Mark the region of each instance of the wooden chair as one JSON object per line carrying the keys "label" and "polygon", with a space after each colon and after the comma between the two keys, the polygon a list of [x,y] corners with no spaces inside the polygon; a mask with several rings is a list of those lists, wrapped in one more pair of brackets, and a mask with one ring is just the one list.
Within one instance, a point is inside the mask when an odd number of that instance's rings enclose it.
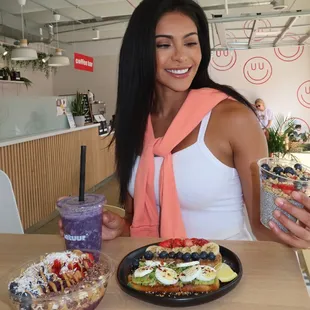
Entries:
{"label": "wooden chair", "polygon": [[123,208],[111,205],[105,205],[104,208],[106,210],[117,214],[122,217],[126,216],[125,215],[125,210]]}

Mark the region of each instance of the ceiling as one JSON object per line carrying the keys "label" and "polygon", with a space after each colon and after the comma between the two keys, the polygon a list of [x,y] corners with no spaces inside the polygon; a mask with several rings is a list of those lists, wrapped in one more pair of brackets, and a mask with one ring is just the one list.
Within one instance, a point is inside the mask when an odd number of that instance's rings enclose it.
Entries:
{"label": "ceiling", "polygon": [[[310,0],[227,0],[225,6],[225,0],[200,0],[198,2],[203,8],[210,22],[211,44],[213,48],[218,49],[257,48],[267,46],[310,44]],[[93,38],[97,36],[97,41],[121,39],[123,35],[130,17],[135,7],[139,4],[140,0],[27,0],[24,10],[26,36],[30,42],[38,42],[55,45],[55,38],[56,28],[48,25],[55,26],[54,13],[62,15],[58,24],[59,39],[63,45],[88,43],[93,42]],[[18,40],[21,36],[20,6],[16,0],[0,0],[0,11],[1,15],[0,24],[0,36],[12,38]],[[284,6],[284,10],[274,10],[280,6]]]}

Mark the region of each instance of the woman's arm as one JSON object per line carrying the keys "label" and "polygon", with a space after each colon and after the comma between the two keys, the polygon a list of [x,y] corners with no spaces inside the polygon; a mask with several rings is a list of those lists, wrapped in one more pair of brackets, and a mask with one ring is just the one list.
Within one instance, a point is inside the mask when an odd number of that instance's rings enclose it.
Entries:
{"label": "woman's arm", "polygon": [[268,156],[268,149],[265,136],[254,113],[244,106],[235,102],[234,113],[233,118],[229,118],[230,139],[233,152],[235,168],[237,169],[240,179],[244,198],[249,218],[250,225],[255,236],[258,240],[269,240],[281,242],[279,238],[271,231],[265,228],[260,222],[260,188],[259,171],[257,161],[262,158]]}
{"label": "woman's arm", "polygon": [[121,235],[121,236],[125,236],[129,237],[130,235],[130,227],[132,224],[133,217],[133,213],[134,207],[133,209],[134,204],[133,199],[128,193],[126,199],[124,209],[125,207],[125,216],[124,218],[125,222],[123,231]]}

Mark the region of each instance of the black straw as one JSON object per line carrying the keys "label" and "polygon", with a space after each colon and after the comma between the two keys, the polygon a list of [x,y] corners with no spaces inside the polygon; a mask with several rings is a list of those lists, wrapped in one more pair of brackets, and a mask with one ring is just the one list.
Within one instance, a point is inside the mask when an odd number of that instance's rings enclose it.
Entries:
{"label": "black straw", "polygon": [[85,189],[85,180],[86,162],[86,146],[84,145],[81,146],[80,165],[80,176],[79,195],[79,201],[84,201]]}

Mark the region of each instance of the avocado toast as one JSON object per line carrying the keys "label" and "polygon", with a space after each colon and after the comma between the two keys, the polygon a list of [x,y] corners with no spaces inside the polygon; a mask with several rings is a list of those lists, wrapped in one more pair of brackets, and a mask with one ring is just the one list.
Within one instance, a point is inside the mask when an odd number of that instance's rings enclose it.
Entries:
{"label": "avocado toast", "polygon": [[[128,277],[128,286],[136,290],[150,293],[173,294],[204,293],[218,290],[220,287],[220,282],[217,274],[217,270],[222,264],[222,258],[219,247],[216,243],[210,242],[204,239],[170,239],[155,245],[149,246],[144,253],[142,257],[133,261],[132,270]],[[231,270],[232,276],[230,276],[231,280],[238,275]]]}

